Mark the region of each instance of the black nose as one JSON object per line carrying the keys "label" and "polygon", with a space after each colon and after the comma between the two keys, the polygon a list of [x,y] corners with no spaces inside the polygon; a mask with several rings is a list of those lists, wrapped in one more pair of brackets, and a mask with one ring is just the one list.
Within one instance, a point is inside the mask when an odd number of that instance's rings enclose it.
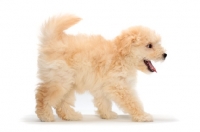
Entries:
{"label": "black nose", "polygon": [[164,60],[167,56],[167,54],[165,52],[163,55]]}

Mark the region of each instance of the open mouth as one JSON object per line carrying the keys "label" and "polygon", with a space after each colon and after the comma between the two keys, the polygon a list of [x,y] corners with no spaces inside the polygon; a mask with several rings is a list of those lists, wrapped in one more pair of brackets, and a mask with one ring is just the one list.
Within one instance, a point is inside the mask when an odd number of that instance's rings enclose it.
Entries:
{"label": "open mouth", "polygon": [[144,60],[144,62],[150,72],[157,72],[155,68],[152,64],[150,60]]}

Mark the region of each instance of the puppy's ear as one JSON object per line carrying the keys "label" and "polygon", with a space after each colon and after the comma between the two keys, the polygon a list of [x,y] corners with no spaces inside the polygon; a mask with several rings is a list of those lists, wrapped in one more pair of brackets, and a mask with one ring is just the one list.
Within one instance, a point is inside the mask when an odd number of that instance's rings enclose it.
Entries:
{"label": "puppy's ear", "polygon": [[140,36],[136,34],[133,36],[132,37],[132,45],[135,46],[139,46],[140,44]]}
{"label": "puppy's ear", "polygon": [[120,54],[120,55],[124,56],[128,55],[131,51],[131,47],[134,43],[135,41],[135,37],[130,35],[129,35],[125,34],[127,35],[122,35],[117,37],[115,40],[115,42],[117,46],[118,51]]}

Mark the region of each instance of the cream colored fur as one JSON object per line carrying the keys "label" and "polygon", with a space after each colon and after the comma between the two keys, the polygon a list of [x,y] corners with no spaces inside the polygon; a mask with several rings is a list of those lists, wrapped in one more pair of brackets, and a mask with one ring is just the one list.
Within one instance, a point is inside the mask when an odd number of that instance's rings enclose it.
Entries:
{"label": "cream colored fur", "polygon": [[[94,104],[98,109],[98,113],[101,118],[108,119],[116,118],[117,114],[112,111],[112,105],[111,101],[113,101],[125,112],[130,114],[133,121],[153,121],[152,115],[145,113],[133,87],[135,83],[138,69],[146,73],[150,73],[147,67],[144,63],[144,59],[153,60],[155,61],[164,60],[162,55],[164,51],[160,44],[160,37],[153,31],[148,28],[140,26],[132,27],[124,31],[113,40],[107,40],[99,35],[92,35],[90,36],[83,34],[74,35],[66,34],[63,31],[74,25],[82,19],[73,15],[69,15],[67,14],[54,17],[48,20],[42,27],[42,35],[40,39],[41,42],[39,50],[38,65],[38,76],[41,82],[38,86],[36,96],[36,114],[41,121],[55,121],[51,107],[54,107],[59,117],[65,120],[81,120],[82,115],[74,110],[71,106],[74,106],[75,96],[75,92],[82,93],[87,90],[94,96]],[[146,48],[149,43],[153,45],[152,49]]]}

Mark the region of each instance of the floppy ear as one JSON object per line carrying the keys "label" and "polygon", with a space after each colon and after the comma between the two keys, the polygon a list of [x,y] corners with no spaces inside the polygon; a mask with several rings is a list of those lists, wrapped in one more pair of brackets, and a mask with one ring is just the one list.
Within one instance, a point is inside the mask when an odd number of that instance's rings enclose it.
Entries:
{"label": "floppy ear", "polygon": [[141,42],[141,38],[139,34],[135,33],[133,37],[132,35],[132,45],[135,46],[139,46]]}
{"label": "floppy ear", "polygon": [[120,54],[120,55],[124,56],[128,55],[131,51],[131,47],[133,44],[135,40],[135,37],[131,36],[126,34],[127,35],[122,35],[117,37],[115,41],[115,42],[117,46],[118,51]]}

